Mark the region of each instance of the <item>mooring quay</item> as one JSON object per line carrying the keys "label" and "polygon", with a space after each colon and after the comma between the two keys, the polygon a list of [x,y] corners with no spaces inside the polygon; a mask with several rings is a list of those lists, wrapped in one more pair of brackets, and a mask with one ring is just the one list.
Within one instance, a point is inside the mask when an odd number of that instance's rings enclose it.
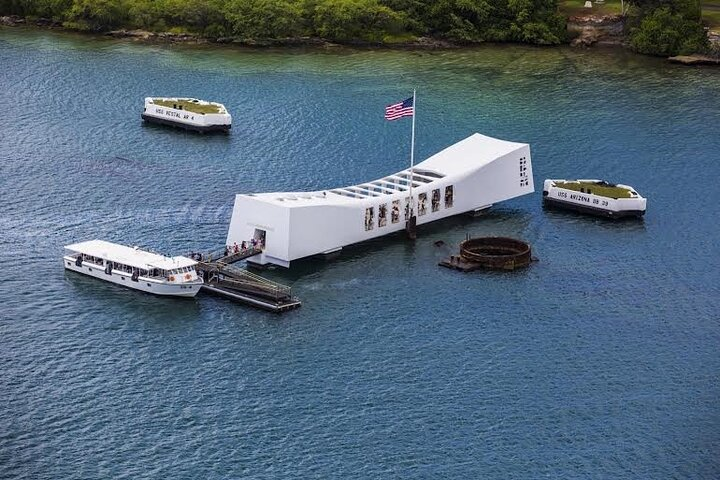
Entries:
{"label": "mooring quay", "polygon": [[236,253],[226,255],[222,252],[203,254],[198,260],[197,270],[204,280],[202,290],[265,310],[280,313],[301,307],[301,301],[296,297],[292,295],[291,287],[272,281],[231,264],[260,254],[263,250],[251,247]]}

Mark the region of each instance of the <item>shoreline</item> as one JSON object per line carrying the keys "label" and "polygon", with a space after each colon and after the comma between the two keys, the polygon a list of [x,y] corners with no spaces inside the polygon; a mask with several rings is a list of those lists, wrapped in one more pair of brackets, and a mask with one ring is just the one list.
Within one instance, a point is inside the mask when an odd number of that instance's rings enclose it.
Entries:
{"label": "shoreline", "polygon": [[327,48],[378,48],[404,50],[451,49],[458,49],[482,45],[485,42],[475,43],[462,43],[427,37],[419,37],[411,41],[402,41],[387,43],[358,41],[338,43],[315,37],[295,37],[275,39],[256,39],[236,37],[224,37],[212,38],[190,33],[156,32],[138,29],[122,29],[107,31],[87,31],[69,28],[65,27],[62,23],[45,18],[28,18],[17,16],[0,16],[0,26],[54,30],[74,33],[82,35],[123,39],[140,43],[157,44],[226,45],[241,47],[262,49],[269,48],[302,48],[306,47]]}
{"label": "shoreline", "polygon": [[[488,42],[456,42],[430,37],[418,37],[413,40],[393,42],[373,42],[357,41],[338,43],[315,37],[299,37],[275,39],[252,39],[236,37],[226,37],[212,38],[190,33],[156,32],[137,29],[122,29],[107,31],[85,31],[66,27],[60,22],[45,18],[29,18],[12,15],[0,17],[0,26],[54,30],[88,36],[102,37],[151,44],[171,44],[225,46],[262,50],[269,49],[317,48],[326,50],[347,48],[396,50],[401,51],[456,50],[466,49],[495,44],[500,45],[510,44],[523,45],[540,48],[555,48],[565,46],[584,49],[595,48],[618,48],[630,51],[624,31],[624,19],[620,14],[611,15],[592,15],[572,16],[567,19],[567,30],[571,38],[569,42],[556,45],[542,45],[511,42],[504,43]],[[720,59],[701,54],[664,57],[670,63],[688,66],[720,66]],[[720,42],[719,38],[709,32],[710,42]]]}
{"label": "shoreline", "polygon": [[[236,37],[222,37],[212,38],[192,33],[156,32],[139,29],[121,29],[106,31],[86,31],[66,27],[60,22],[45,18],[11,16],[0,16],[0,26],[46,29],[70,32],[83,35],[121,39],[148,43],[214,45],[229,45],[252,48],[300,48],[307,47],[328,48],[357,48],[361,49],[374,48],[394,50],[451,50],[477,47],[482,45],[493,44],[498,42],[460,42],[425,36],[406,41],[388,42],[372,42],[362,41],[334,42],[318,37],[295,37],[272,39],[259,39]],[[584,32],[593,31],[590,35],[585,34],[582,41],[578,42],[576,37],[571,41],[553,45],[511,42],[506,43],[532,46],[542,48],[551,48],[560,46],[587,47],[596,44],[603,46],[626,46],[622,38],[607,39],[609,32],[616,33],[619,28],[606,26],[621,21],[618,16],[604,16],[568,17],[568,31],[571,37],[577,32],[582,38]]]}

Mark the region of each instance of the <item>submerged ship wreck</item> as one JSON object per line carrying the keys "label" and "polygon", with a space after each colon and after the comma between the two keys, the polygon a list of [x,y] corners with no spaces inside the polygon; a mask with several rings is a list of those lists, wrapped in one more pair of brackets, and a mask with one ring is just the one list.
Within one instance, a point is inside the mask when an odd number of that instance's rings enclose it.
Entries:
{"label": "submerged ship wreck", "polygon": [[260,265],[271,264],[288,267],[291,261],[314,255],[336,252],[346,246],[402,230],[411,221],[421,225],[462,213],[483,210],[499,202],[534,192],[532,169],[529,145],[501,140],[476,133],[409,168],[376,180],[356,185],[315,192],[285,192],[236,194],[226,245],[230,245],[252,239],[262,246],[262,253],[247,260]]}

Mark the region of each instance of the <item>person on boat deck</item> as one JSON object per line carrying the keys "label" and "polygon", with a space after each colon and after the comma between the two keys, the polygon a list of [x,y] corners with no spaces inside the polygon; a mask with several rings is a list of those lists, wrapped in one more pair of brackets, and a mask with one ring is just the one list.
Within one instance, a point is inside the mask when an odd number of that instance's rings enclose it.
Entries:
{"label": "person on boat deck", "polygon": [[239,252],[239,248],[236,242],[234,242],[234,253],[238,253]]}
{"label": "person on boat deck", "polygon": [[247,246],[246,241],[242,241],[241,244],[241,250],[244,251],[246,250]]}

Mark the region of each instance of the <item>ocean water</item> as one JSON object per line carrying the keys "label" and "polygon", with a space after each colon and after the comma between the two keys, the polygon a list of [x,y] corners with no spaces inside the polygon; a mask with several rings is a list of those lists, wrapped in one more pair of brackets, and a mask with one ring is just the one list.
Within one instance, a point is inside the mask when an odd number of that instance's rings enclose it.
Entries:
{"label": "ocean water", "polygon": [[[0,478],[511,478],[714,479],[720,477],[720,246],[717,207],[720,202],[720,72],[716,69],[688,68],[620,51],[494,46],[459,51],[413,52],[334,50],[253,51],[230,48],[152,45],[40,31],[0,28],[0,359]],[[271,270],[262,274],[292,286],[304,307],[279,317],[203,294],[192,300],[157,298],[65,272],[59,259],[65,244],[97,237],[177,253],[223,245],[235,193],[333,188],[377,178],[404,168],[408,163],[410,121],[384,122],[383,107],[408,96],[418,88],[416,158],[422,159],[474,132],[530,143],[537,193],[497,205],[481,218],[458,217],[421,227],[414,245],[398,234],[345,249],[337,258],[300,261],[289,270]],[[650,200],[644,221],[615,222],[542,209],[540,191],[544,178],[600,178],[632,185]],[[140,123],[144,96],[186,95],[223,101],[235,116],[230,136],[201,136]],[[521,272],[460,274],[436,266],[467,235],[509,235],[529,241],[539,261]]]}

